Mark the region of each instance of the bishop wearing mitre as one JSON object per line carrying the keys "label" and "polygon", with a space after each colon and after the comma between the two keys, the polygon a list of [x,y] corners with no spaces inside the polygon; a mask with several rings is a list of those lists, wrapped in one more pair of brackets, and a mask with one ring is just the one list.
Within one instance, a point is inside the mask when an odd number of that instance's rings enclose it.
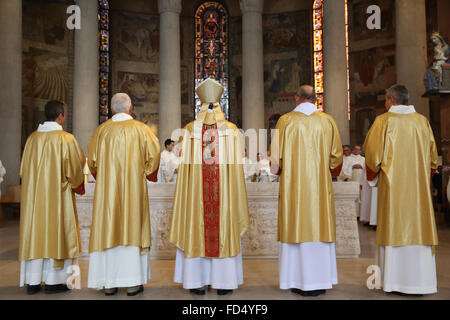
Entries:
{"label": "bishop wearing mitre", "polygon": [[402,295],[409,294],[416,295],[437,293],[436,264],[434,250],[438,240],[430,186],[431,177],[438,167],[438,156],[433,133],[428,120],[422,115],[416,112],[414,106],[408,105],[409,93],[404,85],[394,85],[386,91],[386,107],[388,112],[377,117],[368,134],[365,142],[367,178],[370,184],[378,187],[376,249],[376,262],[381,270],[383,291]]}
{"label": "bishop wearing mitre", "polygon": [[28,137],[21,162],[20,175],[22,179],[21,194],[19,259],[21,263],[20,272],[20,286],[27,285],[27,294],[35,294],[41,290],[41,283],[45,284],[45,293],[57,293],[69,290],[66,284],[68,277],[68,269],[78,257],[81,247],[77,212],[75,204],[75,193],[84,194],[84,181],[83,168],[85,164],[85,158],[84,153],[72,134],[65,132],[62,127],[65,119],[65,107],[63,103],[58,101],[50,101],[45,106],[45,114],[47,121],[39,125],[38,129]]}
{"label": "bishop wearing mitre", "polygon": [[337,177],[341,171],[343,159],[343,152],[339,132],[335,122],[331,116],[317,109],[315,105],[315,96],[314,89],[310,86],[301,86],[295,97],[298,106],[292,111],[282,116],[279,120],[276,127],[278,137],[273,140],[279,144],[272,147],[272,172],[280,174],[280,181],[278,215],[278,238],[280,242],[279,265],[279,274],[280,288],[284,290],[291,289],[292,292],[305,296],[316,296],[323,294],[337,282],[337,270],[335,249],[336,233],[335,210],[333,192],[332,177]]}
{"label": "bishop wearing mitre", "polygon": [[100,290],[105,288],[105,295],[109,296],[117,294],[119,287],[127,287],[127,296],[133,296],[143,291],[143,286],[150,278],[150,249],[151,243],[149,205],[148,199],[147,180],[156,182],[160,153],[159,141],[148,126],[141,122],[134,120],[130,115],[133,107],[129,96],[123,93],[119,93],[113,96],[111,103],[113,117],[98,127],[89,141],[88,152],[88,166],[96,180],[89,247],[90,259],[89,266],[88,287]]}
{"label": "bishop wearing mitre", "polygon": [[192,293],[203,295],[208,285],[217,290],[218,295],[226,295],[243,283],[242,259],[240,241],[249,224],[249,215],[245,180],[242,162],[243,146],[243,136],[234,124],[225,120],[219,101],[225,89],[214,79],[207,79],[199,85],[196,91],[202,103],[197,119],[186,126],[183,131],[181,160],[176,185],[169,239],[177,248],[174,281],[183,284],[184,289],[190,289]]}

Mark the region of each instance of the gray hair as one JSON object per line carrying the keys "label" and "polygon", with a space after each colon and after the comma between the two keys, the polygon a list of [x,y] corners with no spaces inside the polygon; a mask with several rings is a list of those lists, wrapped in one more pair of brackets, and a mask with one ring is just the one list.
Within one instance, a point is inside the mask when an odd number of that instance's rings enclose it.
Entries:
{"label": "gray hair", "polygon": [[386,90],[386,95],[393,98],[397,104],[403,105],[407,105],[409,102],[409,92],[407,88],[403,85],[397,84]]}
{"label": "gray hair", "polygon": [[315,91],[313,87],[309,85],[302,85],[297,92],[297,95],[303,100],[307,100],[312,102],[313,103],[317,102],[316,101],[316,96]]}
{"label": "gray hair", "polygon": [[117,93],[112,97],[111,102],[111,108],[115,113],[119,113],[123,112],[127,113],[129,112],[132,105],[132,103],[130,97],[125,93]]}

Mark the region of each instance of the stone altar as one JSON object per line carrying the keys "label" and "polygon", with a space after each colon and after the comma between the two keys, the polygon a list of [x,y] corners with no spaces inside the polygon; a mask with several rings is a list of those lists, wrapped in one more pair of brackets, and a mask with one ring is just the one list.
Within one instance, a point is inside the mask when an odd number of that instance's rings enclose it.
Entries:
{"label": "stone altar", "polygon": [[[279,183],[269,182],[267,183],[247,183],[247,190],[250,215],[250,224],[249,228],[242,238],[242,247],[244,259],[278,259],[277,225],[278,195]],[[360,246],[357,221],[356,202],[359,197],[359,184],[354,182],[333,182],[335,198],[337,238],[336,247],[337,258],[357,258],[360,254]],[[152,245],[151,252],[152,259],[175,259],[176,248],[168,241],[168,237],[175,184],[148,183],[150,208]],[[82,251],[80,259],[85,261],[88,257],[88,252],[94,189],[96,183],[90,183],[85,186],[86,192],[84,196],[76,196],[76,198],[82,243]]]}

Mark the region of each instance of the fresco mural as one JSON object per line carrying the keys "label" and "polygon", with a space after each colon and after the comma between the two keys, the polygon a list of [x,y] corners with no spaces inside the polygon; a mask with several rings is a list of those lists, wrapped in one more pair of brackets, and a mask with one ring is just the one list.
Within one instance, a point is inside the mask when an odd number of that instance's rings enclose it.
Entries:
{"label": "fresco mural", "polygon": [[[395,37],[395,28],[394,24],[395,16],[395,1],[391,0],[349,0],[349,28],[352,29],[352,41],[364,40],[377,38],[378,39],[383,38],[387,39]],[[369,30],[366,25],[366,22],[369,15],[365,12],[370,5],[376,5],[380,7],[381,11],[381,30]]]}
{"label": "fresco mural", "polygon": [[[351,144],[363,143],[367,132],[378,114],[385,113],[384,102],[385,89],[396,83],[395,46],[395,0],[349,0],[349,48],[350,81],[351,131]],[[368,16],[366,12],[367,6],[376,4],[381,7],[381,30],[369,30],[366,26],[366,20]]]}
{"label": "fresco mural", "polygon": [[263,38],[265,59],[265,99],[266,103],[272,103],[280,96],[287,95],[295,93],[300,85],[311,81],[311,28],[310,24],[309,11],[302,11],[293,13],[270,15],[263,16]]}
{"label": "fresco mural", "polygon": [[145,107],[149,104],[157,104],[159,97],[159,74],[152,74],[134,73],[118,71],[117,75],[117,84],[115,88],[114,92],[122,92],[127,93],[130,97],[135,108]]}
{"label": "fresco mural", "polygon": [[70,62],[72,55],[70,45],[73,35],[66,27],[66,13],[67,5],[62,3],[53,3],[49,1],[39,1],[23,0],[23,11],[22,76],[22,102],[22,146],[26,139],[45,119],[43,107],[48,100],[60,100],[66,102],[68,106],[68,118],[65,124],[66,130],[71,131],[71,101],[69,101],[69,86]]}
{"label": "fresco mural", "polygon": [[159,58],[159,16],[155,15],[147,15],[124,12],[115,12],[113,20],[113,29],[115,34],[114,39],[114,47],[113,51],[117,59],[122,60],[157,63]]}

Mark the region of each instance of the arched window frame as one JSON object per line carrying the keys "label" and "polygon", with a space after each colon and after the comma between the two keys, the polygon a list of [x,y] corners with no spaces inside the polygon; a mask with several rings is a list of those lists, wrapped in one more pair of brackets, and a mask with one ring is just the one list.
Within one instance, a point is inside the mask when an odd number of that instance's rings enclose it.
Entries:
{"label": "arched window frame", "polygon": [[[226,119],[229,119],[230,111],[230,84],[229,59],[230,55],[229,50],[229,16],[228,11],[225,6],[221,1],[204,1],[197,6],[194,13],[195,38],[194,49],[194,81],[195,109],[195,119],[201,106],[200,98],[196,95],[195,90],[202,81],[210,77],[220,82],[225,89],[220,102],[223,111]],[[223,36],[214,40],[214,47],[210,47],[213,54],[208,54],[205,47],[206,41],[204,35],[204,20],[202,20],[204,12],[215,7],[219,16],[219,31]],[[216,76],[211,76],[208,66],[214,65],[214,62],[220,66]],[[212,39],[210,37],[210,44]]]}

